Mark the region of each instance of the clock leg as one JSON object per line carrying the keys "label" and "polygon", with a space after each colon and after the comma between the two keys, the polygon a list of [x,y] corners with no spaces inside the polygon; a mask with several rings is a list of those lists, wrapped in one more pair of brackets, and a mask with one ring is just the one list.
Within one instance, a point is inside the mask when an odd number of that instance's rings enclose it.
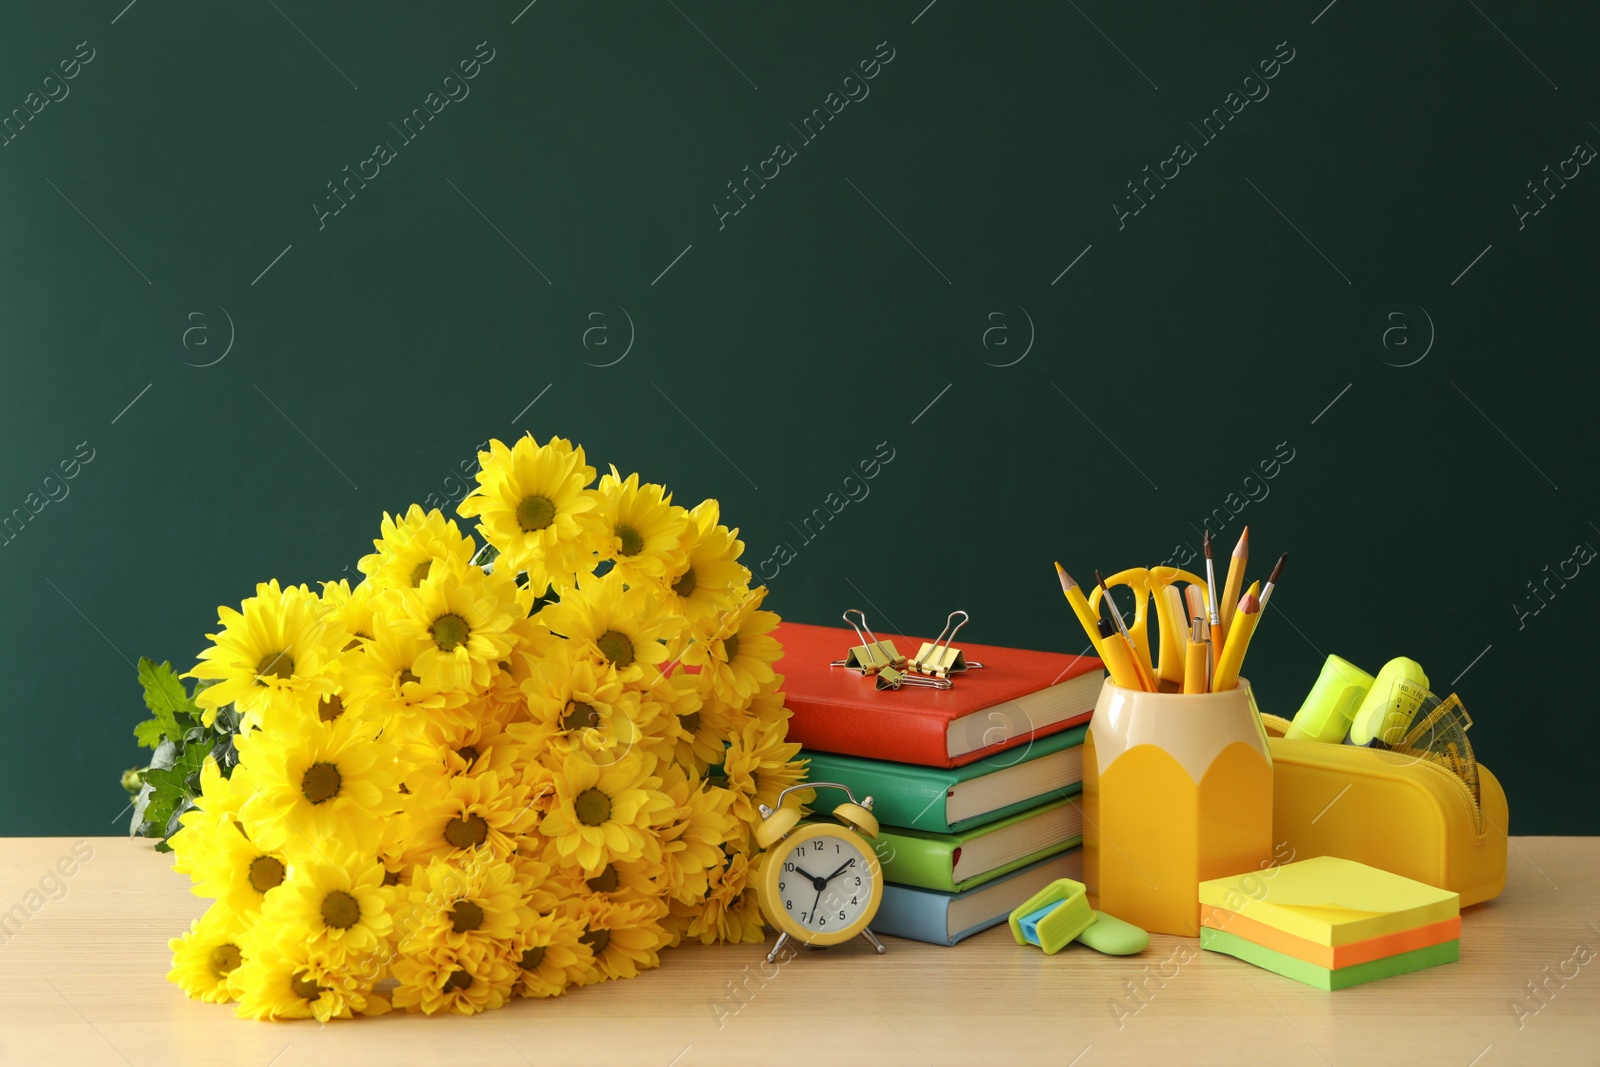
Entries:
{"label": "clock leg", "polygon": [[[786,932],[781,934],[773,949],[766,955],[766,962],[772,963],[790,939],[790,935]],[[880,945],[880,951],[883,951]]]}
{"label": "clock leg", "polygon": [[877,938],[869,928],[864,928],[861,935],[868,940],[873,946],[879,955],[886,953],[886,948],[882,942]]}

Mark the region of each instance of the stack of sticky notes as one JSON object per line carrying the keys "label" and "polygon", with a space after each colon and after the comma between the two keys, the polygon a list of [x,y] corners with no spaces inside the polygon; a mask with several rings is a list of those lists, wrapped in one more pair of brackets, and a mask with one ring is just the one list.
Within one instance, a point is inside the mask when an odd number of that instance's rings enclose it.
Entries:
{"label": "stack of sticky notes", "polygon": [[1346,859],[1321,857],[1199,883],[1202,948],[1230,955],[1276,973],[1327,991],[1456,961],[1459,957],[1459,895]]}

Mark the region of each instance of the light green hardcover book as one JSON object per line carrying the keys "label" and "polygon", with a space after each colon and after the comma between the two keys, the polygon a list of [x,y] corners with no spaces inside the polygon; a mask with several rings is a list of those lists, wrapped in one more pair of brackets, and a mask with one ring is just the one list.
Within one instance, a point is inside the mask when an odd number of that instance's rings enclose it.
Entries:
{"label": "light green hardcover book", "polygon": [[1017,813],[992,824],[957,833],[941,833],[884,827],[874,843],[885,882],[949,892],[960,892],[1082,843],[1082,815],[1078,799],[1069,798],[1052,801]]}

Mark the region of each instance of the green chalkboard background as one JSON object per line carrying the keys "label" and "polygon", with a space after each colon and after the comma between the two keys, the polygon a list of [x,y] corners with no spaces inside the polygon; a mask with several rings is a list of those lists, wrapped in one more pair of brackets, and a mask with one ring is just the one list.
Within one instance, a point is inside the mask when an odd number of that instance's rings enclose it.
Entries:
{"label": "green chalkboard background", "polygon": [[[351,5],[100,0],[13,8],[0,21],[0,114],[17,107],[0,148],[1,514],[14,514],[0,556],[6,771],[0,778],[0,833],[120,832],[118,773],[141,759],[129,729],[142,710],[131,664],[142,654],[190,666],[217,614],[269,576],[296,583],[351,575],[384,510],[459,494],[458,467],[486,437],[558,433],[693,500],[718,496],[784,616],[823,623],[858,605],[890,631],[935,631],[952,608],[971,612],[970,640],[1077,651],[1083,644],[1050,567],[1111,571],[1193,550],[1208,516],[1224,552],[1249,522],[1259,577],[1281,550],[1293,557],[1247,664],[1266,709],[1292,714],[1328,652],[1369,667],[1408,654],[1467,703],[1479,757],[1506,782],[1515,833],[1594,833],[1596,605],[1595,291],[1600,175],[1586,160],[1599,139],[1593,6],[1507,3],[1158,5],[974,2],[745,5],[696,1]],[[892,456],[861,498],[808,538],[801,522],[874,453]],[[364,167],[376,177],[335,201],[327,184]],[[408,141],[401,120],[455,93]],[[762,171],[775,177],[735,200],[728,183]],[[491,57],[468,83],[444,80],[474,55]]]}

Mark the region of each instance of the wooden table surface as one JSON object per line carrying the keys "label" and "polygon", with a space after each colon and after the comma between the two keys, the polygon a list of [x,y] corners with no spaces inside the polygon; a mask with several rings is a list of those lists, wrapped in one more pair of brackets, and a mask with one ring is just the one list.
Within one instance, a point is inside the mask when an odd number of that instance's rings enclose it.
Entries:
{"label": "wooden table surface", "polygon": [[1499,899],[1464,913],[1461,962],[1333,993],[1318,991],[1227,957],[1201,952],[1194,940],[1157,935],[1144,955],[1117,960],[1075,946],[1054,957],[1016,946],[1003,926],[949,949],[888,938],[889,954],[878,958],[860,941],[825,952],[804,952],[763,980],[757,946],[686,946],[664,954],[663,967],[640,976],[469,1018],[395,1015],[340,1023],[259,1023],[235,1019],[229,1006],[193,1003],[164,978],[170,962],[166,943],[205,908],[148,842],[120,839],[0,839],[0,915],[26,900],[73,845],[93,855],[39,908],[15,934],[0,929],[0,1064],[209,1064],[287,1067],[302,1064],[586,1065],[593,1067],[802,1064],[824,1067],[863,1065],[1065,1065],[1216,1063],[1326,1066],[1600,1064],[1600,838],[1513,838],[1508,887]]}

